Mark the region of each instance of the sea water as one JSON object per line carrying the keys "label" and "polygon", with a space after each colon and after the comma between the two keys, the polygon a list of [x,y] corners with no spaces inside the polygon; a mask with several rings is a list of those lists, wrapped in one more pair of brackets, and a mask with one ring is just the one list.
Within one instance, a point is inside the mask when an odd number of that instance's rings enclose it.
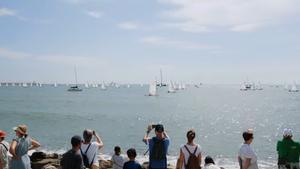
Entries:
{"label": "sea water", "polygon": [[147,151],[147,147],[142,141],[148,123],[162,123],[171,139],[171,143],[168,154],[170,163],[174,165],[179,152],[179,147],[186,142],[186,132],[193,127],[196,131],[196,143],[200,144],[204,156],[209,155],[215,158],[218,164],[231,169],[238,168],[237,160],[237,153],[240,146],[243,142],[242,132],[248,128],[254,128],[254,141],[251,145],[257,154],[260,168],[275,168],[277,159],[276,142],[282,138],[282,130],[287,127],[292,128],[294,132],[294,140],[300,141],[300,93],[291,93],[280,87],[265,86],[264,90],[256,91],[239,91],[239,85],[204,85],[199,88],[190,85],[186,90],[181,90],[168,95],[166,87],[158,88],[158,96],[146,96],[148,92],[148,86],[131,85],[130,89],[126,87],[114,88],[110,87],[106,90],[95,88],[85,89],[81,92],[67,92],[67,86],[53,87],[49,86],[39,87],[0,87],[0,129],[8,132],[7,140],[10,141],[14,136],[13,127],[19,124],[27,124],[29,128],[29,135],[42,144],[41,150],[61,153],[70,148],[70,139],[74,134],[82,135],[82,131],[87,128],[93,129],[99,133],[105,145],[101,152],[103,158],[109,158],[113,151],[114,146],[119,145],[125,153],[127,149],[132,147],[136,148],[139,155],[137,159],[141,162],[148,158],[143,153]]}

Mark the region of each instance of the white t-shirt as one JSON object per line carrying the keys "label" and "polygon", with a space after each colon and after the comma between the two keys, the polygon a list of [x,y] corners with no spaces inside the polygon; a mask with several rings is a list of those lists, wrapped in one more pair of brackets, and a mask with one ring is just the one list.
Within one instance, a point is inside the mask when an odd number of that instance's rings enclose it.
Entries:
{"label": "white t-shirt", "polygon": [[240,158],[241,158],[243,163],[244,163],[247,158],[250,158],[251,159],[249,168],[247,169],[258,169],[257,161],[257,157],[255,153],[252,148],[251,148],[249,144],[243,144],[240,148],[239,152],[238,154]]}
{"label": "white t-shirt", "polygon": [[182,145],[180,149],[183,153],[184,155],[185,162],[183,162],[182,167],[182,169],[185,169],[185,165],[188,161],[190,155],[188,151],[186,150],[185,146],[187,147],[189,151],[193,154],[195,151],[196,146],[197,148],[195,155],[198,157],[200,153],[201,155],[201,147],[197,144],[193,146],[192,145],[184,144],[186,145]]}
{"label": "white t-shirt", "polygon": [[[99,146],[98,148],[98,143],[96,142],[92,142],[86,154],[88,159],[89,159],[89,163],[93,165],[99,166],[98,154]],[[82,142],[81,147],[82,153],[84,154],[87,149],[89,145],[90,144],[83,144]],[[93,160],[93,164],[91,161]],[[92,159],[94,158],[94,160]]]}
{"label": "white t-shirt", "polygon": [[214,164],[207,164],[209,165],[204,165],[204,169],[219,169],[221,168]]}
{"label": "white t-shirt", "polygon": [[124,161],[125,163],[125,158],[121,155],[115,155],[115,153],[112,157],[112,159],[111,159],[113,163],[113,169],[123,169]]}

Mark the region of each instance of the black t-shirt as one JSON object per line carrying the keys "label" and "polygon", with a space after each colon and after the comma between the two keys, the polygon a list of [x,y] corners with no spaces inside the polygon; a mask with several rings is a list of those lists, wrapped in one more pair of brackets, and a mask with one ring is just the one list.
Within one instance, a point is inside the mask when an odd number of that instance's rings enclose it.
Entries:
{"label": "black t-shirt", "polygon": [[63,156],[60,163],[61,163],[61,165],[62,169],[82,169],[83,167],[82,162],[82,158],[80,154],[76,152],[72,149],[70,150],[64,154],[63,155]]}
{"label": "black t-shirt", "polygon": [[125,163],[123,167],[123,169],[142,169],[140,164],[135,161],[129,161]]}

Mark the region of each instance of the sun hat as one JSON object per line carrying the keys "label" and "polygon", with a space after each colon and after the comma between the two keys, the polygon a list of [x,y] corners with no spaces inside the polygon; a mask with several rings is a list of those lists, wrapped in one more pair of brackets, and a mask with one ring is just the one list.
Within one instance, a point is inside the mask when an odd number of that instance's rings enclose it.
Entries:
{"label": "sun hat", "polygon": [[6,132],[2,131],[1,129],[0,132],[0,138],[2,138],[6,137]]}
{"label": "sun hat", "polygon": [[18,125],[18,126],[13,128],[14,131],[17,131],[24,135],[27,134],[27,126],[25,125]]}

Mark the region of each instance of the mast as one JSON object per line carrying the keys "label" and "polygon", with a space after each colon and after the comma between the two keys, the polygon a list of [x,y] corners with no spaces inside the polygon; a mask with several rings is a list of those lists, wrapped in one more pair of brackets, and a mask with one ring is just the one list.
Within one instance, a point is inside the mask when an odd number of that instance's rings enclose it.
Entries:
{"label": "mast", "polygon": [[162,70],[160,68],[160,74],[161,80],[160,87],[162,87],[163,83],[162,79],[163,81],[162,74]]}
{"label": "mast", "polygon": [[75,78],[75,84],[77,87],[77,73],[76,66],[74,66]]}

